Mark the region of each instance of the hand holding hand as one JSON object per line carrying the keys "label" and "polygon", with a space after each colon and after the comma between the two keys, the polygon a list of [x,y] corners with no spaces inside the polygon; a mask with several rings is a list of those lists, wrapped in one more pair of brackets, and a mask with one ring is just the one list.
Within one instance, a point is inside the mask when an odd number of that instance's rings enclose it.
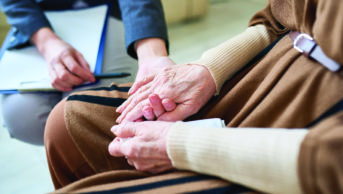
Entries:
{"label": "hand holding hand", "polygon": [[62,40],[52,32],[52,30],[48,28],[42,28],[35,33],[31,38],[37,47],[48,63],[48,68],[52,84],[53,87],[61,91],[71,91],[73,86],[79,85],[86,82],[94,82],[95,79],[89,68],[89,66],[87,62],[81,54],[70,45]]}
{"label": "hand holding hand", "polygon": [[157,94],[162,99],[168,99],[177,103],[175,110],[163,114],[158,120],[169,121],[173,121],[182,120],[194,114],[214,95],[216,88],[215,83],[210,73],[206,67],[199,65],[190,64],[186,65],[176,65],[165,68],[155,77],[150,77],[134,84],[129,92],[133,95],[119,107],[116,111],[122,113],[120,117],[117,120],[118,123],[135,121],[143,116],[143,108],[149,104],[149,94]]}
{"label": "hand holding hand", "polygon": [[164,122],[151,122],[128,122],[124,124],[117,125],[112,127],[111,131],[116,135],[116,138],[110,143],[109,148],[109,153],[113,156],[119,157],[124,156],[127,158],[129,164],[135,167],[137,170],[152,173],[154,174],[166,171],[172,169],[172,165],[170,160],[167,154],[167,136],[171,126],[174,123]]}

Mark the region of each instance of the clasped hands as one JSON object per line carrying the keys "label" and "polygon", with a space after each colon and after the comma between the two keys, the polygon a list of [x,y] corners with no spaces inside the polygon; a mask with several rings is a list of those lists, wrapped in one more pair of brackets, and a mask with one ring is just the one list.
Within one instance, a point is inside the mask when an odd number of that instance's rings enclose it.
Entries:
{"label": "clasped hands", "polygon": [[[175,65],[166,67],[157,74],[145,78],[135,83],[129,91],[130,97],[121,106],[117,108],[117,112],[121,113],[117,120],[118,125],[113,126],[111,130],[116,137],[109,145],[109,153],[113,156],[120,157],[125,156],[129,164],[135,167],[137,170],[152,173],[158,173],[172,169],[172,163],[167,153],[167,137],[173,122],[183,120],[199,111],[200,108],[207,103],[210,98],[214,95],[216,88],[215,83],[210,73],[206,67],[200,65],[190,64],[185,65]],[[142,122],[144,119],[149,121]]]}

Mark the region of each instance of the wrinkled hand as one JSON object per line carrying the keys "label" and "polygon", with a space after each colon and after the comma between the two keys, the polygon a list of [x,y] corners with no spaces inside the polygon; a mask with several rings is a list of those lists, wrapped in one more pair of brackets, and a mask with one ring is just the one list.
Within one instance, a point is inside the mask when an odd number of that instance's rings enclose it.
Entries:
{"label": "wrinkled hand", "polygon": [[158,118],[158,120],[169,121],[173,121],[182,120],[194,114],[214,95],[216,88],[215,83],[210,73],[206,67],[200,65],[188,64],[186,65],[176,65],[165,68],[156,76],[148,77],[141,81],[134,84],[129,92],[132,96],[120,106],[116,111],[121,113],[121,115],[117,120],[118,123],[135,121],[143,116],[143,108],[149,105],[149,94],[157,94],[161,99],[168,99],[178,104],[174,110],[170,112],[166,112]]}
{"label": "wrinkled hand", "polygon": [[138,64],[139,62],[139,66],[135,82],[137,82],[141,81],[146,77],[152,77],[159,73],[163,68],[173,65],[175,65],[175,62],[171,60],[168,56],[159,56],[157,57],[152,57],[141,59],[139,59]]}
{"label": "wrinkled hand", "polygon": [[174,123],[166,122],[158,122],[156,121],[152,122],[149,121],[145,122],[128,122],[124,124],[117,125],[112,127],[111,131],[117,136],[110,144],[108,148],[109,152],[113,156],[120,157],[125,156],[127,159],[129,164],[135,167],[137,170],[152,173],[154,174],[166,171],[172,169],[172,165],[170,160],[167,154],[167,136],[171,126]]}
{"label": "wrinkled hand", "polygon": [[42,28],[33,35],[32,40],[35,44],[40,52],[44,57],[48,63],[48,68],[51,81],[53,87],[61,91],[71,91],[73,86],[79,85],[86,82],[94,82],[95,79],[89,68],[89,66],[87,62],[81,54],[70,45],[62,40],[52,32],[52,30],[48,28]]}
{"label": "wrinkled hand", "polygon": [[155,94],[150,94],[148,98],[150,103],[150,104],[143,107],[142,113],[145,119],[151,121],[157,119],[166,112],[168,112],[173,111],[176,107],[176,103],[173,101],[169,99],[165,99],[161,100],[159,96]]}

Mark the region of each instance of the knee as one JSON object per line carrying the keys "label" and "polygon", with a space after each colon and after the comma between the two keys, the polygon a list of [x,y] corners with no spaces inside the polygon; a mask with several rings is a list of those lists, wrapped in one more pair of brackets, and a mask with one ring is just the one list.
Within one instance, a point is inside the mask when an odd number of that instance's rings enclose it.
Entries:
{"label": "knee", "polygon": [[49,152],[53,147],[58,146],[59,143],[63,143],[63,139],[61,142],[60,139],[61,133],[65,133],[66,129],[64,121],[64,110],[65,100],[63,100],[57,104],[50,113],[45,126],[44,138],[44,142],[47,152]]}
{"label": "knee", "polygon": [[46,103],[48,99],[42,100],[40,96],[31,94],[25,94],[27,95],[19,94],[9,95],[3,96],[2,103],[2,112],[4,123],[9,132],[12,137],[25,142],[37,145],[43,145],[44,128],[46,120],[48,116],[50,111],[54,105],[54,102]]}

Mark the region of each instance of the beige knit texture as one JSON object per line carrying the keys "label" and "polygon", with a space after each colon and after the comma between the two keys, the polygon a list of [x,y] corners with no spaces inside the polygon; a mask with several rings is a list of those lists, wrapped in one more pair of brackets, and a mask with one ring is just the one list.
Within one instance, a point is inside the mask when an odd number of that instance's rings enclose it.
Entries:
{"label": "beige knit texture", "polygon": [[178,122],[172,126],[168,136],[167,147],[169,157],[176,168],[190,170],[219,177],[263,192],[272,193],[301,193],[301,189],[297,173],[297,162],[300,145],[308,131],[303,129],[292,129],[294,130],[280,129],[246,128],[214,128],[196,127],[182,122]]}
{"label": "beige knit texture", "polygon": [[242,68],[253,58],[277,38],[269,32],[264,25],[257,25],[248,28],[242,33],[203,53],[200,59],[199,59],[190,63],[197,64],[206,66],[209,70],[211,74],[215,81],[216,87],[216,94],[218,94],[221,88],[225,81],[229,79],[237,72]]}

